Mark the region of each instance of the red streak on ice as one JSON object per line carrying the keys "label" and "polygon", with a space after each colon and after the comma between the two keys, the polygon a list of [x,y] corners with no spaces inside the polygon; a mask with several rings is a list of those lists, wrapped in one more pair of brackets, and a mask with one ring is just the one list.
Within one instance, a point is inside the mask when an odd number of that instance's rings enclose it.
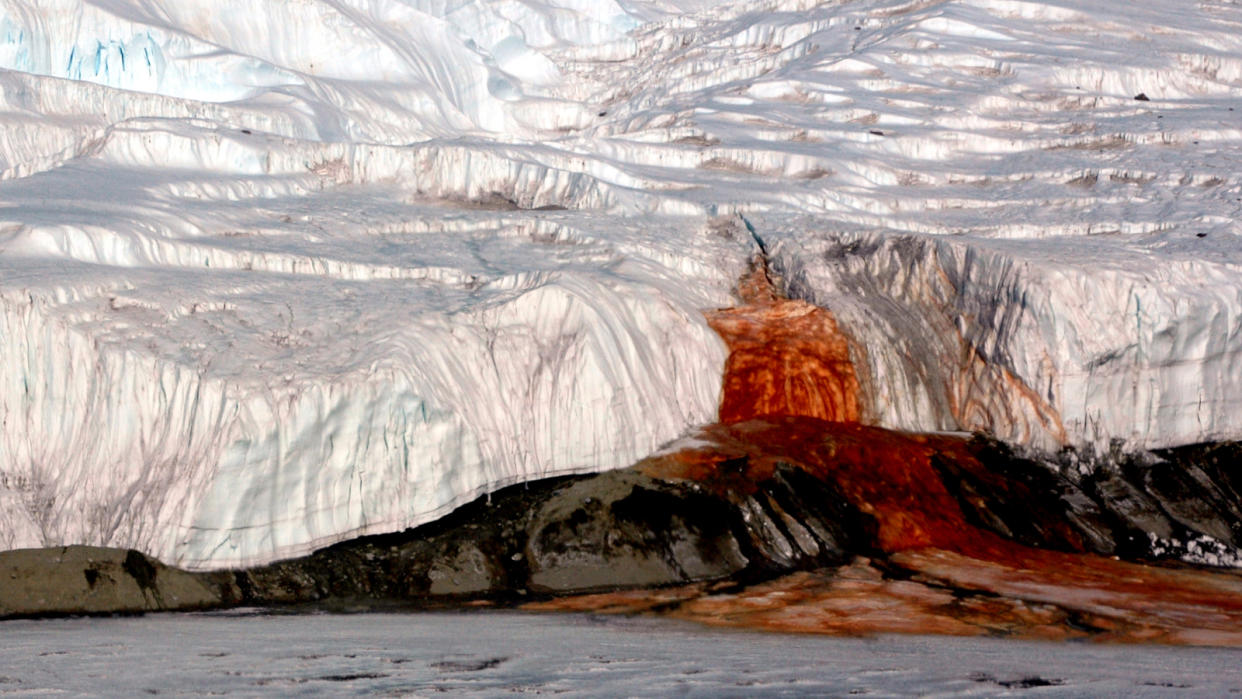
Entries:
{"label": "red streak on ice", "polygon": [[765,416],[798,416],[836,422],[856,422],[860,419],[859,386],[851,359],[849,342],[838,330],[835,320],[829,312],[807,303],[779,298],[773,291],[763,268],[758,268],[741,282],[739,289],[744,305],[708,314],[709,323],[725,341],[730,351],[725,368],[722,403],[719,412],[719,422],[732,423]]}
{"label": "red streak on ice", "polygon": [[630,612],[652,609],[712,624],[821,633],[911,632],[973,635],[998,633],[1030,638],[1091,638],[1110,641],[1242,645],[1242,576],[1198,570],[1179,570],[1134,564],[1086,553],[1081,539],[1062,521],[1043,522],[1041,527],[1074,553],[1033,549],[972,525],[940,477],[933,459],[946,459],[1022,499],[1024,486],[986,472],[963,437],[905,433],[860,424],[865,412],[849,344],[829,311],[778,297],[761,267],[740,283],[741,306],[709,313],[708,320],[729,346],[718,423],[700,428],[688,448],[648,458],[637,468],[656,478],[693,480],[708,489],[750,492],[780,463],[791,464],[835,485],[846,499],[875,522],[871,545],[887,559],[886,566],[916,576],[909,580],[887,578],[865,558],[835,571],[798,573],[738,591],[718,591],[709,582],[661,590],[635,590],[565,598],[534,605],[538,608]]}
{"label": "red streak on ice", "polygon": [[[1238,644],[1242,639],[1242,579],[1232,575],[1151,567],[1088,554],[1079,536],[1061,520],[1042,524],[1074,553],[1033,549],[972,525],[932,464],[935,458],[952,460],[961,468],[997,481],[973,455],[966,440],[958,436],[904,433],[860,424],[864,410],[848,340],[828,310],[778,297],[760,268],[739,286],[744,305],[709,314],[709,321],[729,346],[718,425],[705,426],[697,435],[699,446],[647,460],[639,468],[656,477],[693,479],[710,488],[744,489],[768,476],[776,462],[791,463],[835,485],[852,504],[875,521],[874,546],[902,568],[952,588],[996,594],[1008,601],[994,605],[931,603],[935,595],[892,592],[900,585],[862,585],[880,597],[899,598],[909,616],[904,622],[829,612],[849,597],[836,582],[819,589],[794,575],[804,592],[785,597],[785,603],[757,615],[755,595],[742,594],[716,605],[708,597],[686,603],[683,613],[709,621],[794,630],[844,631],[890,630],[956,633],[1010,628],[1014,633],[1046,637],[1083,635],[1066,621],[1068,613],[1092,621],[1099,639]],[[1033,614],[1027,602],[1062,611]],[[1020,499],[1023,485],[1000,483]]]}

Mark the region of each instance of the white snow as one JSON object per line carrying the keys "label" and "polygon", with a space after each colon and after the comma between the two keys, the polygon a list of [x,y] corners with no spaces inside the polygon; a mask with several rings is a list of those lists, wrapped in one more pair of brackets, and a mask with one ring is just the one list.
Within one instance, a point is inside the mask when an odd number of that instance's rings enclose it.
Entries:
{"label": "white snow", "polygon": [[724,351],[701,311],[731,304],[730,288],[756,249],[744,217],[795,294],[828,307],[855,341],[870,420],[889,427],[982,430],[1035,447],[1122,442],[1138,448],[1242,436],[1242,173],[1242,7],[1227,1],[1177,5],[1157,1],[660,0],[301,0],[0,0],[0,547],[85,543],[135,547],[194,569],[267,562],[352,536],[424,523],[482,492],[527,478],[624,466],[715,415]]}
{"label": "white snow", "polygon": [[728,631],[659,619],[490,611],[469,613],[265,615],[249,613],[150,615],[139,618],[21,620],[0,622],[0,691],[24,695],[54,694],[135,696],[150,693],[250,695],[286,694],[485,695],[564,693],[579,696],[707,697],[810,696],[1083,697],[1221,697],[1242,691],[1242,654],[1236,649],[1117,644],[1023,642],[1010,639],[887,635],[867,638],[836,638],[812,635]]}

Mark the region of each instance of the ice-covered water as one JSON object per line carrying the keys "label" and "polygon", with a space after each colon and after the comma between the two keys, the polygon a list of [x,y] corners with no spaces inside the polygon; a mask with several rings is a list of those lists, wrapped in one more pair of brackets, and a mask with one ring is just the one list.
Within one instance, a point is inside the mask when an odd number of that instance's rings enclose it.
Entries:
{"label": "ice-covered water", "polygon": [[243,613],[0,622],[0,693],[132,696],[147,694],[218,694],[228,696],[296,694],[404,696],[550,694],[578,696],[976,696],[1219,697],[1242,692],[1242,650],[1031,643],[997,639],[896,636],[837,638],[719,631],[654,619],[489,612],[253,616]]}

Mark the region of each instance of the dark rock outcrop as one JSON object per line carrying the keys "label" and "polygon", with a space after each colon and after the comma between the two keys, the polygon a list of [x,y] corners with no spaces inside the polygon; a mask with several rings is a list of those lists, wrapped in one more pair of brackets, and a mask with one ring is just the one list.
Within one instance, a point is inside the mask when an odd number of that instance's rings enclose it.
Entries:
{"label": "dark rock outcrop", "polygon": [[662,585],[741,576],[752,578],[783,572],[838,564],[849,558],[852,547],[865,544],[862,537],[853,536],[851,522],[857,518],[839,494],[795,467],[779,467],[752,492],[733,490],[717,491],[692,482],[659,480],[632,470],[609,473],[576,483],[552,497],[533,520],[526,549],[531,568],[531,589],[562,593],[607,588]]}
{"label": "dark rock outcrop", "polygon": [[1173,559],[1212,564],[1228,564],[1239,560],[1239,545],[1242,541],[1242,443],[1222,443],[1192,446],[1088,460],[1086,464],[1067,455],[1039,457],[1021,456],[1005,445],[977,435],[969,446],[976,460],[938,459],[934,462],[945,483],[973,524],[1026,545],[1065,551],[1098,553],[1135,561]]}
{"label": "dark rock outcrop", "polygon": [[226,601],[211,576],[201,576],[165,566],[137,551],[83,546],[69,546],[44,549],[30,549],[0,552],[0,617],[111,613],[137,613],[149,611],[199,609],[219,606]]}
{"label": "dark rock outcrop", "polygon": [[648,586],[724,577],[745,569],[749,562],[731,528],[738,516],[725,502],[702,493],[660,482],[628,470],[579,481],[554,494],[535,515],[529,527],[525,552],[530,568],[529,585],[534,591],[571,592],[606,588]]}
{"label": "dark rock outcrop", "polygon": [[1065,551],[1114,554],[1116,547],[1114,523],[1095,501],[1073,483],[1048,466],[1016,455],[1006,445],[976,436],[969,445],[976,459],[952,459],[937,455],[932,462],[949,492],[955,495],[963,512],[971,523],[1022,544]]}
{"label": "dark rock outcrop", "polygon": [[[934,534],[960,543],[993,536],[1035,549],[1101,554],[1138,562],[1164,559],[1235,566],[1242,529],[1242,445],[1202,445],[1084,463],[1064,455],[1024,455],[990,439],[921,438],[878,430],[791,419],[718,428],[743,442],[702,449],[683,464],[675,454],[619,471],[518,484],[481,498],[432,523],[403,532],[359,538],[298,558],[246,570],[195,574],[167,567],[137,551],[79,547],[0,552],[0,617],[308,604],[343,609],[459,604],[473,599],[507,603],[538,597],[721,581],[750,584],[799,571],[831,569],[863,555],[900,578],[895,552],[918,547],[931,524],[949,522],[941,510],[960,508],[955,531]],[[789,438],[800,424],[799,446],[771,451],[742,446],[749,440]],[[915,474],[913,460],[878,468],[888,454],[930,462]],[[941,492],[936,508],[917,500],[921,492]]]}
{"label": "dark rock outcrop", "polygon": [[863,541],[850,530],[859,517],[830,487],[797,469],[782,468],[747,492],[715,491],[692,482],[657,479],[632,469],[515,485],[478,500],[433,523],[401,533],[356,539],[300,558],[235,573],[232,583],[244,604],[266,604],[336,601],[347,605],[379,601],[421,603],[479,597],[506,598],[531,594],[560,594],[632,587],[649,587],[728,578],[757,579],[789,571],[833,565],[846,561]]}

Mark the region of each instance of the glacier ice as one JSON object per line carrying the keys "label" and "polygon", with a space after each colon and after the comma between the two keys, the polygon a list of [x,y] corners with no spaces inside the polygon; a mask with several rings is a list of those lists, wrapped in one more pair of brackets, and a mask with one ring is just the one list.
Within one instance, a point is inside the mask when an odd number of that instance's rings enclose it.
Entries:
{"label": "glacier ice", "polygon": [[1035,240],[971,239],[862,232],[827,235],[806,232],[777,241],[775,256],[796,291],[833,310],[866,353],[859,358],[875,422],[910,429],[981,430],[1014,442],[1050,449],[1065,445],[1089,445],[1106,450],[1115,439],[1135,449],[1234,438],[1242,431],[1234,397],[1242,379],[1242,293],[1234,261],[1236,235],[1209,244],[1192,234],[1118,235]]}
{"label": "glacier ice", "polygon": [[1238,241],[1242,199],[1242,7],[1211,1],[1175,13],[1152,1],[892,0],[606,0],[316,0],[312,1],[0,0],[0,474],[0,547],[82,543],[137,547],[170,563],[201,569],[266,562],[355,535],[421,524],[479,493],[526,478],[626,465],[715,415],[724,349],[701,313],[732,304],[731,288],[761,244],[790,294],[829,308],[851,340],[870,422],[907,429],[983,430],[1019,444],[1154,447],[1242,436],[1242,249]]}

